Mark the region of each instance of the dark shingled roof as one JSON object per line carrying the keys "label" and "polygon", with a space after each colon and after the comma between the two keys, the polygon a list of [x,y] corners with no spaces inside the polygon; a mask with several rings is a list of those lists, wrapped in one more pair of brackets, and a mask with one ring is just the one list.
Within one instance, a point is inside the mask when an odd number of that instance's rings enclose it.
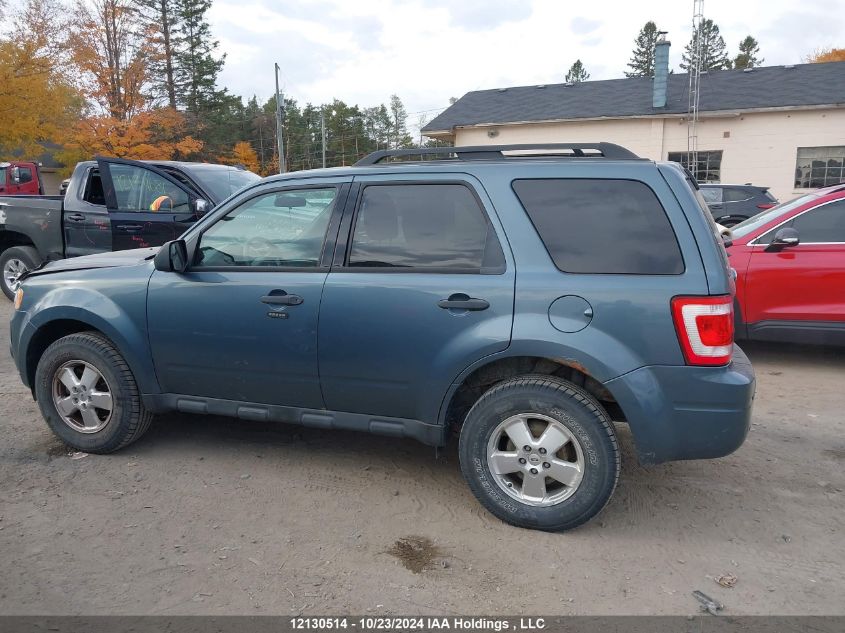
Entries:
{"label": "dark shingled roof", "polygon": [[[422,128],[423,132],[451,130],[458,126],[529,121],[640,116],[686,113],[688,108],[688,74],[669,75],[667,105],[662,108],[652,108],[652,79],[640,77],[598,81],[588,81],[572,85],[556,84],[476,91],[468,93]],[[845,107],[845,61],[756,68],[748,73],[741,70],[715,71],[701,75],[700,111],[705,112],[835,104]]]}

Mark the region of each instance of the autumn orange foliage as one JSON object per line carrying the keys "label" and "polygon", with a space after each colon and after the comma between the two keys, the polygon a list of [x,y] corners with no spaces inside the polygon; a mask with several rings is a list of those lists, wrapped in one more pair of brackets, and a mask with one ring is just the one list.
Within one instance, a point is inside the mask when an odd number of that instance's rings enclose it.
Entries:
{"label": "autumn orange foliage", "polygon": [[813,63],[821,63],[845,61],[845,48],[823,48],[817,50],[808,57],[806,61]]}
{"label": "autumn orange foliage", "polygon": [[146,82],[146,64],[147,42],[136,34],[133,28],[135,9],[129,0],[78,0],[73,8],[74,16],[68,40],[70,54],[73,62],[80,72],[82,88],[111,118],[122,120],[129,119],[143,108],[146,100],[142,93]]}
{"label": "autumn orange foliage", "polygon": [[81,151],[82,154],[90,156],[99,155],[142,160],[157,160],[177,158],[187,159],[202,148],[202,142],[191,137],[181,135],[184,124],[184,115],[170,108],[161,108],[139,112],[128,120],[121,120],[111,116],[97,116],[86,118],[77,123],[64,143],[67,148]]}
{"label": "autumn orange foliage", "polygon": [[233,165],[242,165],[248,170],[257,173],[259,172],[260,166],[257,153],[250,143],[246,141],[240,141],[234,145],[231,156],[221,157],[221,162]]}
{"label": "autumn orange foliage", "polygon": [[61,36],[61,24],[55,19],[60,7],[50,0],[28,0],[19,13],[11,15],[11,28],[6,36],[0,38],[0,156],[5,159],[16,152],[25,157],[43,151],[38,144],[56,138],[59,132],[78,118],[82,102],[68,77],[55,71],[62,61]]}

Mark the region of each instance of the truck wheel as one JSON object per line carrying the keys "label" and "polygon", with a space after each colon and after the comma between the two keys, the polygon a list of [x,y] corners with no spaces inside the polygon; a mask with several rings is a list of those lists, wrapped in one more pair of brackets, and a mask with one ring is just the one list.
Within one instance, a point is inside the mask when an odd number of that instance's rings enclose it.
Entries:
{"label": "truck wheel", "polygon": [[551,531],[568,530],[584,523],[600,512],[612,496],[620,471],[620,453],[614,429],[605,411],[589,393],[568,382],[551,376],[531,375],[511,379],[494,386],[477,401],[468,414],[460,433],[459,453],[462,472],[476,498],[495,516],[515,526]]}
{"label": "truck wheel", "polygon": [[28,246],[17,246],[5,250],[0,256],[0,271],[2,271],[2,277],[0,277],[0,285],[4,294],[10,299],[13,299],[18,286],[18,278],[25,272],[33,269],[39,265],[41,260],[35,248]]}
{"label": "truck wheel", "polygon": [[66,336],[52,343],[43,354],[37,366],[35,378],[35,393],[42,415],[53,432],[68,445],[81,451],[92,453],[109,453],[120,449],[140,438],[149,427],[152,417],[142,404],[136,382],[126,362],[110,341],[98,333],[84,332]]}

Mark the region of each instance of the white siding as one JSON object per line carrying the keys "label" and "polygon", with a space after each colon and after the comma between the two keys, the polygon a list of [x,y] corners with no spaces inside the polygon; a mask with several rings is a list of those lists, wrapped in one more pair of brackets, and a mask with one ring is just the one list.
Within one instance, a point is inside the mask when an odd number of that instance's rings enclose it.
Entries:
{"label": "white siding", "polygon": [[[721,183],[750,183],[771,188],[772,193],[783,202],[807,190],[795,190],[794,185],[797,147],[805,147],[845,145],[845,108],[821,110],[799,110],[742,114],[712,118],[707,115],[698,124],[698,150],[722,150]],[[680,118],[622,119],[538,124],[515,124],[495,126],[499,133],[494,139],[488,136],[489,127],[459,128],[455,134],[455,145],[461,145],[606,141],[620,144],[641,156],[657,160],[666,160],[669,152],[687,151],[687,122]]]}

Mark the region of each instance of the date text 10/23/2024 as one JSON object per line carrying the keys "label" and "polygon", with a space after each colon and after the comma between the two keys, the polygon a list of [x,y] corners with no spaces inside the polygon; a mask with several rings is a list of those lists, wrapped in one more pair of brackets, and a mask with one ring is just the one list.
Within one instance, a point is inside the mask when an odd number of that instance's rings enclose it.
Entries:
{"label": "date text 10/23/2024", "polygon": [[366,616],[362,617],[295,617],[290,619],[290,625],[293,630],[307,630],[318,631],[355,629],[366,631],[429,631],[433,630],[482,631],[537,631],[545,629],[545,620],[541,618],[520,617],[514,618],[452,617],[393,617]]}

